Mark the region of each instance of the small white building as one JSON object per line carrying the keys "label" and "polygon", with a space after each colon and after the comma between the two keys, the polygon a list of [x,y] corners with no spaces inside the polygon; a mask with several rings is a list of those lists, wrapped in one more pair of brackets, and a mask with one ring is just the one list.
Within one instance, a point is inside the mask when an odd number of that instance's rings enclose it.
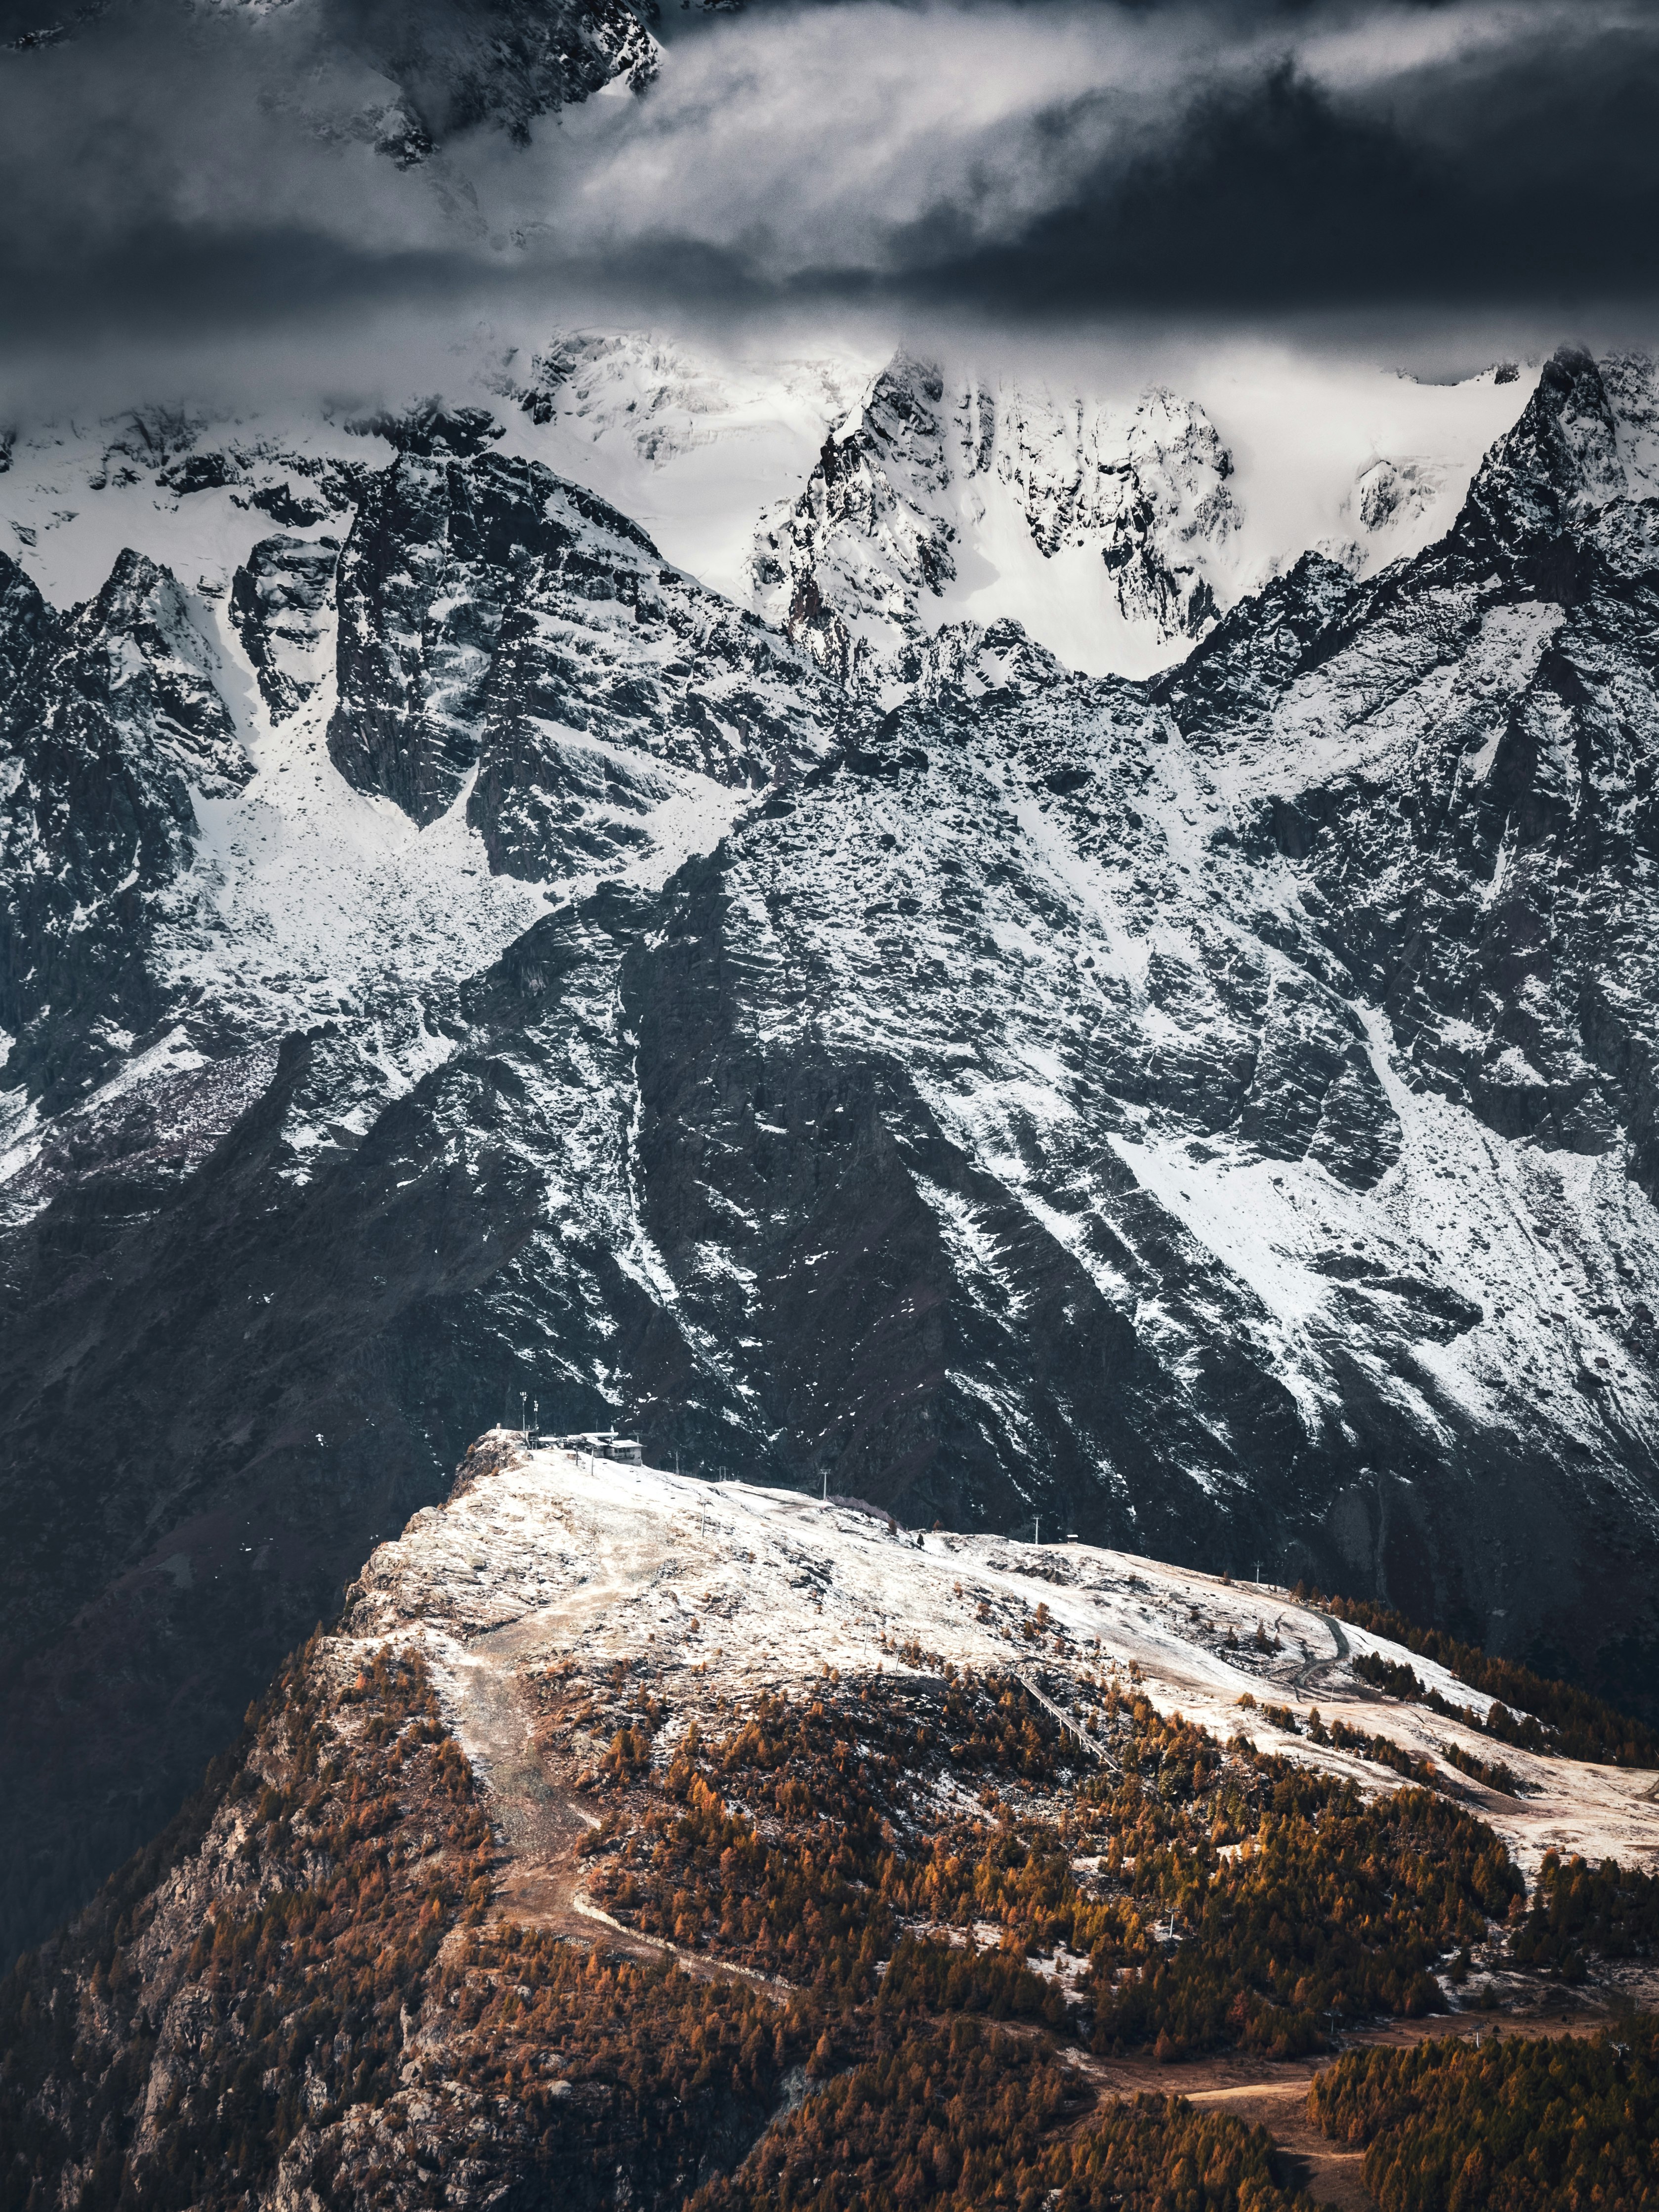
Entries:
{"label": "small white building", "polygon": [[639,1441],[617,1436],[615,1431],[585,1432],[546,1438],[541,1440],[562,1449],[627,1465],[642,1464],[642,1449]]}

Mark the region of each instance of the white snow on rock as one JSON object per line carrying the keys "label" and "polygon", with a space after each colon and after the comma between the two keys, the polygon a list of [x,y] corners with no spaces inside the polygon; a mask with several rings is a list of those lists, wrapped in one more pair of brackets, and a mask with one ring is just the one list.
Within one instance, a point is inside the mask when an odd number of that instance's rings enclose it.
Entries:
{"label": "white snow on rock", "polygon": [[352,472],[386,467],[393,449],[373,429],[349,430],[340,416],[322,408],[278,408],[259,414],[143,404],[100,421],[42,421],[21,425],[0,487],[0,548],[19,561],[50,602],[63,609],[93,597],[128,546],[170,570],[185,589],[213,599],[222,594],[255,544],[280,530],[341,535],[350,517]]}
{"label": "white snow on rock", "polygon": [[653,331],[576,331],[556,333],[526,361],[514,355],[491,380],[504,402],[505,452],[520,452],[597,492],[641,526],[669,559],[712,588],[741,602],[748,598],[747,566],[757,516],[781,493],[804,484],[829,431],[859,402],[878,364],[841,349],[777,361],[718,356]]}
{"label": "white snow on rock", "polygon": [[[492,404],[506,427],[499,450],[535,459],[600,495],[641,526],[669,559],[712,588],[785,624],[803,578],[868,649],[884,653],[955,623],[1013,621],[1066,665],[1092,674],[1148,675],[1181,659],[1218,614],[1314,546],[1363,574],[1429,544],[1449,525],[1481,454],[1526,404],[1536,373],[1486,371],[1449,386],[1336,363],[1236,350],[1171,365],[1165,380],[1141,390],[1113,370],[895,352],[890,359],[841,341],[736,351],[662,331],[596,328],[556,331],[538,346],[504,349],[489,332],[458,341],[451,356],[452,402]],[[351,467],[383,467],[391,452],[362,411],[292,406],[235,413],[179,404],[140,405],[102,422],[21,423],[0,483],[0,539],[62,607],[93,594],[128,544],[206,593],[223,590],[257,540],[278,529],[344,532]],[[1646,483],[1659,442],[1641,434],[1637,392],[1604,461],[1608,497]],[[823,454],[860,449],[857,496],[824,499]]]}
{"label": "white snow on rock", "polygon": [[810,638],[828,665],[889,654],[948,623],[1013,620],[1065,663],[1091,673],[1146,674],[1179,657],[1213,620],[1217,602],[1207,574],[1238,526],[1229,455],[1202,409],[1160,388],[1120,409],[968,371],[958,374],[900,352],[876,378],[860,404],[830,435],[805,492],[763,520],[750,568],[757,605],[793,635]]}

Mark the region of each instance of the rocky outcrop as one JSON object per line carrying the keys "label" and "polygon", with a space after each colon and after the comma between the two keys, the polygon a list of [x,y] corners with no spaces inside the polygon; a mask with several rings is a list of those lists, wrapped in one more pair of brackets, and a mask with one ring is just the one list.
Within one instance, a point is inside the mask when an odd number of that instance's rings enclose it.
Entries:
{"label": "rocky outcrop", "polygon": [[132,550],[124,552],[100,594],[64,618],[54,612],[17,566],[0,554],[0,744],[5,805],[0,848],[0,1027],[15,1037],[9,1074],[59,1107],[116,1061],[135,1036],[154,1028],[165,1002],[149,955],[160,900],[187,870],[198,831],[191,791],[221,796],[243,787],[253,772],[216,683],[220,660],[171,574]]}
{"label": "rocky outcrop", "polygon": [[645,842],[644,819],[676,796],[704,785],[760,788],[788,762],[820,750],[835,711],[798,657],[755,617],[740,613],[662,561],[645,533],[598,499],[531,462],[407,451],[369,488],[341,556],[337,702],[328,730],[331,757],[355,787],[389,797],[421,823],[435,819],[469,784],[468,818],[483,835],[493,866],[534,879],[593,864]]}
{"label": "rocky outcrop", "polygon": [[329,674],[333,647],[333,594],[339,539],[325,534],[313,540],[285,536],[262,539],[234,575],[231,589],[231,617],[254,671],[273,724],[289,720],[314,696]]}

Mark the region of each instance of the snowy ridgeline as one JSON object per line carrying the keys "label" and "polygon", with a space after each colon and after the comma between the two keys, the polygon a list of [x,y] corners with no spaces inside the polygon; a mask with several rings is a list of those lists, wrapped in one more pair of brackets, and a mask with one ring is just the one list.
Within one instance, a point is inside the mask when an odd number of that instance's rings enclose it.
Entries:
{"label": "snowy ridgeline", "polygon": [[[828,1671],[853,1684],[881,1673],[936,1678],[945,1666],[1015,1677],[1064,1726],[1082,1771],[1097,1754],[1090,1723],[1109,1681],[1197,1722],[1224,1741],[1237,1731],[1299,1762],[1352,1778],[1370,1794],[1400,1787],[1397,1771],[1270,1723],[1262,1708],[1285,1708],[1304,1731],[1312,1712],[1436,1762],[1442,1786],[1495,1829],[1528,1873],[1549,1847],[1659,1866],[1659,1814],[1650,1775],[1499,1747],[1474,1728],[1379,1694],[1354,1672],[1352,1659],[1370,1653],[1412,1668],[1425,1690],[1481,1717],[1491,1701],[1429,1660],[1295,1601],[1285,1592],[1082,1544],[905,1530],[861,1505],[605,1462],[558,1448],[524,1449],[508,1431],[483,1438],[489,1462],[446,1506],[417,1512],[399,1539],[378,1547],[362,1572],[346,1626],[347,1649],[415,1639],[426,1652],[461,1741],[482,1776],[517,1763],[532,1724],[502,1731],[513,1679],[572,1660],[593,1674],[621,1659],[667,1700],[672,1716],[657,1740],[660,1763],[698,1712],[769,1692],[805,1697]],[[1502,1795],[1440,1763],[1449,1743],[1487,1759],[1503,1751],[1523,1795]],[[940,1814],[962,1809],[962,1791],[948,1773],[915,1782],[939,1793]]]}
{"label": "snowy ridgeline", "polygon": [[[1453,520],[1482,453],[1516,418],[1536,376],[1489,369],[1454,386],[1422,386],[1398,374],[1239,357],[1191,364],[1181,387],[1096,389],[1038,368],[897,352],[887,362],[831,345],[802,354],[733,356],[647,331],[581,331],[527,350],[475,344],[453,349],[447,404],[494,412],[500,453],[538,461],[602,496],[644,527],[661,553],[714,590],[799,631],[809,601],[873,661],[954,623],[1018,620],[1037,644],[1074,669],[1140,677],[1180,659],[1224,610],[1314,549],[1364,575],[1432,542]],[[331,550],[368,470],[384,465],[394,419],[369,407],[228,412],[205,405],[143,405],[101,422],[21,422],[0,453],[0,539],[59,607],[92,597],[125,546],[172,568],[186,589],[216,598],[271,532]],[[288,579],[280,598],[300,656],[307,590]]]}

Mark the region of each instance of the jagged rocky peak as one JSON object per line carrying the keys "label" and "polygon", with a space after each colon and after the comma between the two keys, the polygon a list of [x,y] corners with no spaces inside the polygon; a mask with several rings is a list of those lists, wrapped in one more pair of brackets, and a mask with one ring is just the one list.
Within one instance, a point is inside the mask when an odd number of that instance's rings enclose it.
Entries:
{"label": "jagged rocky peak", "polygon": [[647,333],[581,331],[556,331],[545,345],[533,354],[522,374],[514,377],[511,361],[502,376],[503,392],[538,426],[547,426],[562,415],[573,415],[604,428],[618,411],[625,414],[641,458],[650,461],[667,457],[660,441],[663,417],[677,409],[695,414],[715,384],[708,368],[678,345]]}
{"label": "jagged rocky peak", "polygon": [[1494,541],[1508,550],[1568,537],[1594,544],[1618,566],[1641,568],[1647,562],[1659,494],[1659,393],[1654,362],[1643,353],[1625,353],[1597,361],[1582,348],[1563,347],[1547,365],[1532,397],[1511,430],[1498,441],[1477,475],[1455,534],[1461,543]]}
{"label": "jagged rocky peak", "polygon": [[787,762],[822,748],[827,720],[809,665],[753,614],[736,609],[663,560],[646,533],[602,500],[534,461],[489,451],[492,431],[471,420],[459,441],[434,420],[367,485],[338,563],[337,696],[327,739],[333,763],[357,789],[388,796],[420,823],[435,821],[466,791],[468,821],[483,834],[493,866],[537,879],[650,844],[647,818],[667,800],[763,787]]}
{"label": "jagged rocky peak", "polygon": [[[355,450],[362,441],[380,434],[381,418],[336,426],[329,412],[262,422],[257,417],[216,418],[196,408],[148,404],[123,410],[84,433],[73,424],[35,425],[27,452],[38,471],[34,507],[39,521],[13,524],[26,545],[35,546],[43,531],[57,535],[78,522],[95,532],[100,510],[135,492],[150,495],[128,510],[132,528],[140,532],[155,513],[178,512],[216,493],[234,513],[258,512],[282,529],[309,529],[347,512],[373,459],[372,449]],[[72,509],[53,507],[48,501],[72,491],[77,505]],[[106,495],[89,509],[83,500],[88,493]]]}
{"label": "jagged rocky peak", "polygon": [[741,370],[722,369],[669,338],[650,331],[557,331],[516,376],[510,362],[502,380],[503,392],[539,427],[565,420],[595,441],[609,434],[623,434],[640,461],[656,469],[715,436],[749,395]]}
{"label": "jagged rocky peak", "polygon": [[[1035,543],[1048,558],[1065,546],[1097,549],[1111,576],[1118,609],[1127,620],[1147,623],[1163,639],[1200,636],[1215,617],[1216,592],[1199,563],[1206,552],[1223,550],[1237,527],[1238,514],[1228,482],[1233,472],[1232,458],[1202,409],[1161,387],[1144,394],[1130,413],[1078,401],[1060,404],[1004,386],[992,402],[996,473],[1016,491]],[[981,471],[985,465],[982,431],[971,449]],[[969,404],[982,422],[985,400],[975,396]]]}
{"label": "jagged rocky peak", "polygon": [[108,580],[94,600],[76,612],[71,632],[82,662],[76,680],[100,693],[135,745],[152,748],[161,760],[171,763],[195,790],[216,798],[244,787],[254,772],[220,687],[222,663],[218,650],[192,617],[185,592],[171,572],[130,548],[120,554]]}
{"label": "jagged rocky peak", "polygon": [[1616,500],[1641,500],[1659,492],[1659,408],[1653,361],[1641,353],[1611,356],[1600,362],[1579,349],[1563,348],[1547,366],[1528,416],[1553,422],[1559,438],[1575,517],[1589,518]]}
{"label": "jagged rocky peak", "polygon": [[[1431,459],[1379,458],[1364,468],[1356,478],[1351,511],[1363,531],[1376,537],[1420,517],[1439,495],[1446,477],[1443,465]],[[1358,568],[1364,561],[1363,549],[1357,545],[1347,550],[1351,564]]]}
{"label": "jagged rocky peak", "polygon": [[[761,359],[702,351],[656,330],[558,330],[523,363],[515,348],[486,372],[489,386],[540,428],[562,427],[585,447],[618,442],[653,472],[717,444],[725,446],[744,486],[755,480],[756,466],[804,475],[830,427],[841,422],[869,385],[868,362],[836,350]],[[700,478],[696,498],[704,510],[721,498],[719,483]]]}
{"label": "jagged rocky peak", "polygon": [[230,599],[231,618],[253,668],[273,724],[287,720],[315,696],[329,674],[335,637],[332,620],[335,574],[340,548],[338,538],[325,534],[311,539],[281,534],[258,542],[233,579]]}
{"label": "jagged rocky peak", "polygon": [[[956,374],[900,351],[872,382],[864,400],[828,437],[803,493],[763,519],[750,568],[757,604],[841,678],[868,676],[884,658],[957,614],[993,611],[997,593],[1025,583],[1027,598],[994,611],[1018,617],[1059,591],[1073,601],[1072,634],[1127,629],[1156,653],[1202,635],[1216,617],[1226,552],[1239,524],[1230,454],[1202,408],[1158,388],[1125,408]],[[1081,647],[1084,656],[1101,651],[1098,635]]]}
{"label": "jagged rocky peak", "polygon": [[447,404],[441,395],[432,395],[403,409],[386,409],[349,422],[346,426],[352,435],[380,437],[398,453],[424,459],[441,457],[461,459],[473,458],[502,439],[503,427],[488,408]]}
{"label": "jagged rocky peak", "polygon": [[3,719],[6,806],[0,834],[0,1027],[16,1041],[7,1065],[10,1080],[33,1081],[58,1102],[88,1084],[157,1019],[164,995],[148,962],[159,897],[188,870],[199,834],[194,796],[224,797],[243,789],[254,773],[221,689],[222,659],[173,574],[143,555],[125,550],[96,597],[60,616],[14,564],[0,555],[0,667],[9,685]]}
{"label": "jagged rocky peak", "polygon": [[1464,1103],[1500,1135],[1580,1156],[1621,1155],[1650,1193],[1656,1186],[1656,1132],[1646,1069],[1654,1063],[1653,769],[1659,712],[1648,666],[1620,641],[1652,628],[1652,368],[1627,356],[1605,364],[1566,349],[1550,364],[1516,426],[1492,447],[1447,539],[1364,586],[1310,555],[1261,599],[1238,609],[1162,689],[1188,740],[1224,757],[1220,770],[1251,842],[1295,864],[1306,904],[1364,995],[1385,1009],[1416,1080]]}
{"label": "jagged rocky peak", "polygon": [[845,680],[876,652],[890,651],[925,630],[924,601],[939,600],[957,574],[951,550],[958,531],[946,505],[952,485],[943,380],[937,368],[900,354],[877,378],[862,405],[826,438],[811,476],[799,497],[760,530],[752,569],[758,605],[824,667]]}

